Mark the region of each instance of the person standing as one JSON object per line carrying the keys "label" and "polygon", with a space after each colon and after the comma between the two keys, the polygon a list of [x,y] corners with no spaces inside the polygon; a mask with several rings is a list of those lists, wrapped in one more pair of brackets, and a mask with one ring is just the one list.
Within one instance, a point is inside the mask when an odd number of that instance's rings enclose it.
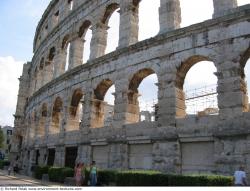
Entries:
{"label": "person standing", "polygon": [[84,163],[81,163],[81,174],[82,178],[81,182],[81,186],[85,185],[85,168]]}
{"label": "person standing", "polygon": [[95,161],[92,161],[90,168],[90,186],[96,186],[97,182],[97,169]]}
{"label": "person standing", "polygon": [[74,169],[74,174],[76,185],[77,186],[81,186],[82,184],[82,164],[81,163],[77,163],[77,164]]}
{"label": "person standing", "polygon": [[10,175],[12,170],[13,170],[11,163],[8,168],[8,175]]}
{"label": "person standing", "polygon": [[241,166],[240,166],[238,171],[237,169],[234,173],[234,185],[237,186],[247,186],[246,175],[246,174],[243,167]]}

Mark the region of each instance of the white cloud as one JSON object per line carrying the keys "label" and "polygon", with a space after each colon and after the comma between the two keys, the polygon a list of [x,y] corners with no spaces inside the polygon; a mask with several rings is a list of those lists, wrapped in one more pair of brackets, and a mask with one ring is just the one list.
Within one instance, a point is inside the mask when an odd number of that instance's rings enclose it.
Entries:
{"label": "white cloud", "polygon": [[18,79],[21,75],[22,71],[22,65],[24,62],[17,61],[12,57],[8,56],[10,57],[0,57],[0,106],[1,104],[0,111],[0,125],[13,125],[13,121],[14,121],[13,115],[15,112],[19,83]]}

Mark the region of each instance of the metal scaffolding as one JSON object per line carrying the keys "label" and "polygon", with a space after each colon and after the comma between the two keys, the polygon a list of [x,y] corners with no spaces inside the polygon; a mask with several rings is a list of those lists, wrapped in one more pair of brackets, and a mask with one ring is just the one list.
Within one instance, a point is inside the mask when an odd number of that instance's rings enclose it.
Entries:
{"label": "metal scaffolding", "polygon": [[186,105],[186,113],[189,114],[198,114],[202,112],[207,112],[207,114],[217,114],[218,112],[217,92],[217,84],[213,84],[215,85],[211,85],[193,89],[185,92],[186,97],[185,101]]}

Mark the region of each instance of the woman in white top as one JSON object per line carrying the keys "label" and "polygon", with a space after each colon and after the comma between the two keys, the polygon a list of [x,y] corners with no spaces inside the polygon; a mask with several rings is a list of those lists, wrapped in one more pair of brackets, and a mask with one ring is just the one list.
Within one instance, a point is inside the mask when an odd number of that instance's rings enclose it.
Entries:
{"label": "woman in white top", "polygon": [[238,169],[240,170],[235,171],[234,176],[234,182],[235,186],[247,186],[246,175],[246,174],[243,167],[242,166]]}

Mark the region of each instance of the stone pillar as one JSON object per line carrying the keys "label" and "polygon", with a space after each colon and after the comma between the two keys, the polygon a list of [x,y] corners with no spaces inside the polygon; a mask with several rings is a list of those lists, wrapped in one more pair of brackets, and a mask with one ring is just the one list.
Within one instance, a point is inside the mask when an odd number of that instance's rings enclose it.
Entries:
{"label": "stone pillar", "polygon": [[104,118],[105,120],[104,115],[105,117],[104,109],[106,104],[107,103],[101,100],[93,99],[90,101],[92,102],[91,107],[92,105],[91,116],[91,126],[92,128],[96,128],[103,127],[104,125]]}
{"label": "stone pillar", "polygon": [[55,153],[55,157],[54,166],[63,167],[65,162],[65,147],[63,146],[57,146],[55,150],[56,150]]}
{"label": "stone pillar", "polygon": [[54,78],[56,78],[65,72],[65,68],[66,62],[67,54],[64,50],[60,50],[60,52],[59,52],[55,55],[54,62]]}
{"label": "stone pillar", "polygon": [[182,118],[186,116],[185,107],[185,95],[182,89],[176,87],[175,80],[176,77],[173,71],[172,73],[163,72],[161,76],[159,76],[158,93],[159,97],[158,98],[158,105],[157,116],[156,117],[158,121],[161,126],[175,126],[176,120],[176,116],[178,119],[178,117]]}
{"label": "stone pillar", "polygon": [[245,105],[245,99],[244,101],[245,96],[244,89],[245,83],[244,79],[241,78],[240,71],[240,64],[234,63],[234,61],[229,61],[223,60],[221,64],[219,66],[219,70],[217,74],[218,76],[218,85],[217,89],[218,95],[218,101],[219,113],[222,117],[226,117],[235,115],[240,114],[243,112],[248,111],[248,106]]}
{"label": "stone pillar", "polygon": [[[82,113],[83,113],[82,118],[82,122],[80,128],[81,130],[88,131],[91,126],[91,118],[92,114],[91,116],[92,110],[92,101],[91,103],[92,97],[92,92],[86,92],[86,94],[84,94],[84,101],[82,103],[83,105],[82,110],[83,108]],[[91,87],[87,87],[90,89],[91,89]]]}
{"label": "stone pillar", "polygon": [[109,27],[102,23],[98,23],[92,27],[93,32],[92,35],[91,43],[90,48],[90,60],[97,58],[104,55],[105,53],[107,42],[107,37],[108,31],[107,33],[108,28]]}
{"label": "stone pillar", "polygon": [[128,97],[127,110],[126,119],[126,123],[135,123],[139,122],[140,114],[140,108],[139,106],[138,97],[141,95],[136,92],[129,90],[127,93]]}
{"label": "stone pillar", "polygon": [[42,86],[43,77],[42,70],[38,70],[37,73],[37,79],[36,90],[39,90]]}
{"label": "stone pillar", "polygon": [[44,85],[51,81],[53,79],[54,71],[54,62],[47,61],[45,64],[44,71]]}
{"label": "stone pillar", "polygon": [[161,0],[161,5],[159,9],[159,14],[160,30],[160,34],[173,30],[180,28],[181,18],[181,14],[180,1],[178,0]]}
{"label": "stone pillar", "polygon": [[121,127],[120,128],[125,124],[135,123],[139,122],[140,113],[139,108],[138,97],[138,93],[130,91],[127,90],[127,79],[122,77],[118,80],[116,82],[115,88],[116,87],[115,98],[114,115],[112,125],[117,128]]}
{"label": "stone pillar", "polygon": [[120,19],[119,40],[119,48],[127,47],[128,46],[137,42],[138,42],[138,38],[139,24],[138,26],[139,21],[138,10],[138,6],[136,7],[131,0],[127,0],[125,1],[121,1]]}
{"label": "stone pillar", "polygon": [[227,11],[229,10],[237,7],[237,0],[213,0],[214,7],[214,11],[213,18],[219,17],[224,15],[226,12]]}
{"label": "stone pillar", "polygon": [[78,146],[78,153],[76,161],[79,162],[84,162],[86,164],[90,164],[92,162],[91,159],[91,146],[89,145],[82,145]]}
{"label": "stone pillar", "polygon": [[84,40],[79,37],[75,39],[71,42],[70,50],[69,53],[70,51],[69,68],[70,69],[71,69],[77,66],[82,65],[83,61],[83,56],[84,44]]}

